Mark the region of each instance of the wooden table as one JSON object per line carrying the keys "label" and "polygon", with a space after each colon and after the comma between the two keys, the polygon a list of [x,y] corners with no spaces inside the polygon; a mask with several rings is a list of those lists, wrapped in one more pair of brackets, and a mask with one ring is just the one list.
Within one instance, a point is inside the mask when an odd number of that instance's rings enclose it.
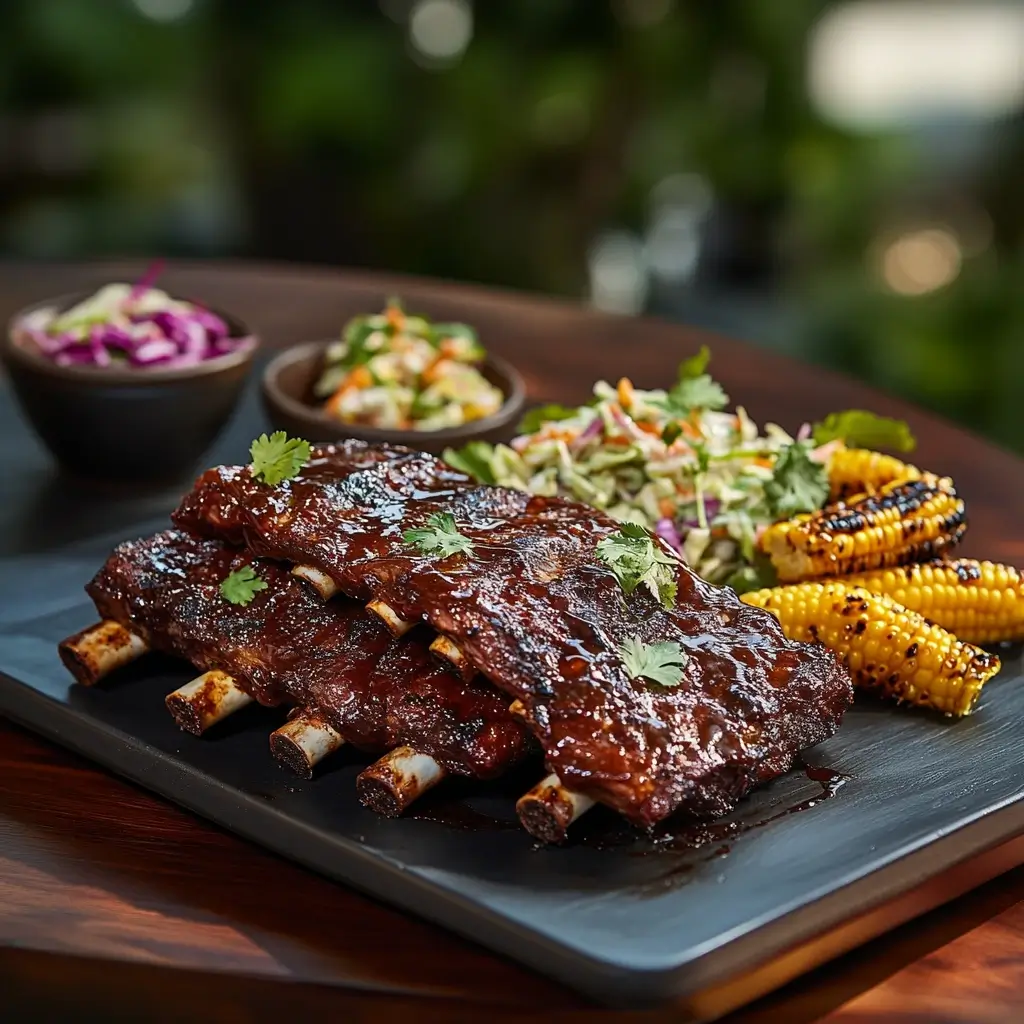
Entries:
{"label": "wooden table", "polygon": [[[451,1021],[522,1018],[669,1021],[681,1016],[670,1008],[646,1015],[595,1010],[567,991],[439,930],[370,901],[247,844],[0,720],[0,1019],[233,1020],[310,1019]],[[638,386],[662,385],[705,337],[677,326],[596,315],[568,305],[464,287],[305,268],[177,265],[165,277],[166,286],[238,313],[258,330],[269,348],[335,334],[344,316],[375,307],[391,292],[438,317],[465,319],[479,327],[487,344],[524,370],[532,400],[575,402],[586,398],[591,380],[629,374]],[[731,1022],[998,1021],[1024,1020],[1024,867],[1008,873],[731,1015]],[[839,408],[866,407],[909,419],[920,439],[919,462],[954,477],[969,498],[973,524],[965,552],[1024,564],[1024,463],[938,420],[846,380],[725,339],[712,339],[715,374],[759,422],[774,420],[791,427]],[[139,266],[75,267],[0,266],[0,316],[29,301],[138,274]],[[36,543],[73,537],[75,518],[69,513],[36,523]],[[0,469],[48,473],[26,431],[22,457]]]}

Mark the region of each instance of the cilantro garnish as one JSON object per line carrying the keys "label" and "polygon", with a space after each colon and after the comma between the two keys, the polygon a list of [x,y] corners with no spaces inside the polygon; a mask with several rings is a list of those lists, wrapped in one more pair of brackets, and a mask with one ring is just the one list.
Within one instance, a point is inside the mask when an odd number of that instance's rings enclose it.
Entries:
{"label": "cilantro garnish", "polygon": [[777,457],[771,479],[764,484],[764,491],[770,511],[779,519],[789,518],[795,515],[820,509],[825,503],[829,494],[829,481],[826,467],[810,458],[811,444],[806,442],[795,442],[782,448]]}
{"label": "cilantro garnish", "polygon": [[645,678],[662,686],[671,687],[678,685],[681,681],[683,672],[690,658],[677,642],[660,642],[647,645],[635,638],[629,638],[617,650],[631,679]]}
{"label": "cilantro garnish", "polygon": [[268,584],[258,576],[251,565],[247,565],[231,573],[220,583],[220,591],[225,600],[235,605],[246,606],[252,601],[257,592],[267,589]]}
{"label": "cilantro garnish", "polygon": [[494,485],[496,480],[491,464],[491,459],[494,449],[493,445],[482,441],[470,441],[460,449],[445,448],[442,456],[443,460],[450,466],[467,474],[483,484]]}
{"label": "cilantro garnish", "polygon": [[573,417],[578,413],[578,409],[570,408],[557,404],[548,404],[530,410],[523,416],[518,425],[517,430],[518,434],[529,434],[534,433],[540,429],[544,423],[558,421]]}
{"label": "cilantro garnish", "polygon": [[311,451],[310,443],[301,439],[289,439],[285,431],[276,431],[268,437],[265,433],[254,441],[250,448],[252,461],[250,468],[253,476],[272,486],[296,476],[309,458]]}
{"label": "cilantro garnish", "polygon": [[626,594],[630,594],[641,584],[645,585],[659,602],[667,609],[673,607],[676,595],[676,560],[669,556],[643,527],[627,522],[622,524],[618,532],[607,537],[598,543],[596,550],[598,557],[610,568]]}
{"label": "cilantro garnish", "polygon": [[694,410],[719,410],[728,406],[729,398],[722,387],[705,372],[710,359],[710,350],[704,345],[698,354],[680,363],[677,382],[668,393],[665,400],[657,403],[671,416],[684,417]]}
{"label": "cilantro garnish", "polygon": [[685,415],[694,409],[707,410],[719,410],[728,406],[729,398],[722,387],[706,373],[696,377],[680,380],[668,393],[667,403],[676,414]]}
{"label": "cilantro garnish", "polygon": [[407,530],[403,533],[403,541],[414,547],[422,554],[435,554],[444,557],[459,553],[471,553],[474,545],[468,538],[458,532],[456,521],[450,513],[433,513],[427,519],[424,527]]}
{"label": "cilantro garnish", "polygon": [[916,446],[916,439],[906,422],[876,415],[866,410],[851,409],[830,414],[813,426],[813,437],[816,444],[823,444],[833,440],[840,439],[850,446],[874,449],[884,448],[901,452],[912,452]]}

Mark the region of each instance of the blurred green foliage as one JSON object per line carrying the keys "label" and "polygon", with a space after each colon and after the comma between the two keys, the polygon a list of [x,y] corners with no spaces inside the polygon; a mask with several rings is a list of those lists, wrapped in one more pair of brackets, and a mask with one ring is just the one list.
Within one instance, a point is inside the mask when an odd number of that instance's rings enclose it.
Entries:
{"label": "blurred green foliage", "polygon": [[[351,3],[306,0],[6,0],[0,44],[0,253],[44,258],[143,253],[257,256],[363,264],[573,295],[587,292],[587,250],[603,230],[621,227],[642,235],[651,220],[651,192],[670,175],[695,175],[707,183],[716,213],[706,229],[704,261],[696,278],[659,292],[661,308],[686,312],[688,296],[702,289],[728,303],[739,292],[768,296],[744,333],[866,377],[1023,449],[1015,392],[1022,382],[1020,272],[1021,191],[1016,188],[1020,124],[991,125],[982,157],[945,167],[920,131],[853,133],[822,121],[807,94],[808,33],[831,4],[823,0],[754,0],[698,5],[667,0],[523,0],[472,4],[473,34],[467,49],[448,62],[427,58],[410,44],[411,0]],[[952,282],[920,297],[892,294],[878,270],[878,240],[907,227],[938,222],[969,233],[980,217],[992,229]]]}

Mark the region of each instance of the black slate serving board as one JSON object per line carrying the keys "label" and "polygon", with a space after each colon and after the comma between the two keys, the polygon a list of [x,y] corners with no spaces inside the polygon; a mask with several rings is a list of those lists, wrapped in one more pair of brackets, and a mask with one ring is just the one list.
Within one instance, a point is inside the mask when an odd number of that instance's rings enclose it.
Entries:
{"label": "black slate serving board", "polygon": [[[678,824],[654,843],[632,837],[605,811],[594,812],[567,849],[538,849],[514,823],[513,799],[535,780],[539,767],[491,786],[451,783],[428,796],[412,818],[384,820],[358,806],[353,779],[368,759],[344,751],[311,783],[289,776],[268,756],[267,735],[282,719],[281,712],[250,707],[199,739],[178,732],[164,709],[162,697],[195,674],[184,665],[151,655],[91,691],[72,685],[56,655],[56,642],[96,618],[81,589],[116,541],[160,529],[183,484],[144,494],[69,484],[49,471],[40,451],[0,447],[7,482],[0,527],[0,712],[228,828],[324,874],[451,928],[607,1003],[638,1006],[682,996],[697,1013],[712,1013],[734,999],[702,998],[709,990],[746,975],[801,946],[803,968],[880,928],[957,893],[941,880],[913,904],[835,942],[838,927],[967,862],[1024,832],[1024,686],[1020,652],[1004,652],[1004,672],[988,686],[976,716],[958,723],[859,699],[836,737],[807,754],[805,766],[755,793],[728,822],[702,828]],[[209,461],[241,459],[249,438],[262,428],[251,397]],[[22,434],[0,394],[0,439]]]}

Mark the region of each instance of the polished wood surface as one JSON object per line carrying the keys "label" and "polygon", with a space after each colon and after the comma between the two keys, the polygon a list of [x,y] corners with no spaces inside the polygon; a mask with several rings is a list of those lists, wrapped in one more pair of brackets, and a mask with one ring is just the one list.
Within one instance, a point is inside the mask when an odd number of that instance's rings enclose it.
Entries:
{"label": "polished wood surface", "polygon": [[[265,1020],[328,1014],[349,1020],[509,1020],[523,1018],[671,1021],[682,1018],[672,1007],[646,1015],[594,1010],[573,994],[442,931],[375,903],[274,857],[14,727],[0,722],[0,1020]],[[677,362],[707,338],[673,325],[596,315],[563,304],[470,288],[305,268],[192,265],[171,268],[165,286],[235,312],[256,328],[269,348],[335,334],[342,320],[395,292],[434,316],[472,321],[495,351],[513,361],[525,375],[532,400],[585,400],[592,379],[629,374],[640,387],[670,380]],[[733,1022],[1012,1021],[1024,1016],[1024,869],[1018,869],[818,970],[728,1018]],[[837,408],[864,406],[909,419],[920,438],[919,462],[955,477],[968,499],[972,522],[965,552],[1024,564],[1024,462],[927,415],[842,378],[731,341],[711,338],[716,375],[757,420],[775,420],[789,427]],[[33,300],[135,274],[138,266],[40,267],[0,266],[0,317]]]}

